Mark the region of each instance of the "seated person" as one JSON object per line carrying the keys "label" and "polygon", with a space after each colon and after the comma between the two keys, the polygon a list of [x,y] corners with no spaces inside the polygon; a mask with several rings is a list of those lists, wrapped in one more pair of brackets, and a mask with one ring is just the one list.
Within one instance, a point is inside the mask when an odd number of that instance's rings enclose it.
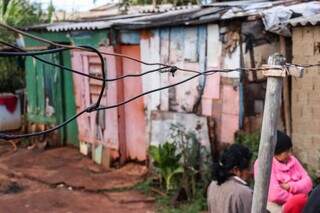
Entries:
{"label": "seated person", "polygon": [[[292,147],[292,143],[290,137],[283,132],[277,131],[277,141],[273,158],[272,167],[269,190],[268,199],[268,209],[271,212],[281,212],[281,208],[283,210],[288,209],[285,205],[289,199],[290,207],[294,201],[297,200],[301,201],[305,196],[301,196],[301,194],[306,195],[311,191],[312,187],[312,181],[308,174],[296,158],[292,155],[291,151]],[[258,165],[257,160],[255,163],[255,173],[256,175]],[[279,206],[277,211],[270,209],[273,208],[274,210],[274,206]],[[292,197],[299,195],[297,199]]]}
{"label": "seated person", "polygon": [[210,213],[251,213],[252,195],[252,191],[249,187],[247,183],[251,176],[250,167],[250,160],[252,155],[247,147],[239,144],[233,144],[223,152],[223,153],[220,157],[218,162],[214,164],[213,172],[214,180],[210,184],[207,191],[208,197],[207,196],[208,208]]}
{"label": "seated person", "polygon": [[318,185],[312,192],[310,195],[308,200],[303,210],[303,213],[319,213],[320,211],[320,185]]}
{"label": "seated person", "polygon": [[283,207],[282,212],[285,213],[302,213],[303,210],[306,204],[308,199],[308,195],[306,194],[297,194],[299,195],[295,195],[288,199],[288,200],[284,206]]}

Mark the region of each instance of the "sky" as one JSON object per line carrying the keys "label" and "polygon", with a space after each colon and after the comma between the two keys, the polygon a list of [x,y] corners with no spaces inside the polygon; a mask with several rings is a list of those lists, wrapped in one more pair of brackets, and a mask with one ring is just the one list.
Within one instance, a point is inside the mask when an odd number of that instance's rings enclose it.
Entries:
{"label": "sky", "polygon": [[[96,0],[94,5],[93,1],[95,0],[52,0],[54,7],[55,5],[56,10],[60,10],[60,9],[68,11],[85,11],[97,6],[112,2],[110,1],[112,0]],[[47,8],[50,3],[51,0],[30,0],[30,2],[32,2],[41,3],[43,6],[43,8]]]}

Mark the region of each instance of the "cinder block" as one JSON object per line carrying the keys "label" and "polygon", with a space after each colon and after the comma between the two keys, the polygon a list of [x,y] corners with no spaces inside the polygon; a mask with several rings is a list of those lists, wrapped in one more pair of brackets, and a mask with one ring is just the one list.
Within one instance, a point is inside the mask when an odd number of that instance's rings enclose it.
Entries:
{"label": "cinder block", "polygon": [[[312,116],[314,119],[318,119],[319,121],[320,117],[320,106],[316,105],[313,105],[311,108]],[[320,103],[320,99],[319,102],[317,103]]]}
{"label": "cinder block", "polygon": [[106,169],[110,169],[111,161],[111,152],[110,148],[104,147],[103,146],[102,156],[102,160],[101,165]]}
{"label": "cinder block", "polygon": [[92,145],[92,160],[98,164],[101,164],[102,162],[102,154],[103,148],[102,144],[94,144],[96,145]]}
{"label": "cinder block", "polygon": [[80,153],[82,153],[82,154],[87,156],[88,155],[91,153],[91,144],[83,141],[80,141]]}
{"label": "cinder block", "polygon": [[[320,75],[319,68],[309,68],[305,70],[305,74],[302,79],[292,78],[292,104],[291,108],[292,116],[292,137],[294,145],[294,149],[295,153],[303,163],[305,163],[311,168],[319,167],[320,159],[320,105],[319,107],[320,99]],[[292,37],[293,43],[293,63],[302,64],[311,64],[318,63],[320,51],[317,46],[320,41],[320,28],[312,26],[310,27],[302,27],[294,28]]]}

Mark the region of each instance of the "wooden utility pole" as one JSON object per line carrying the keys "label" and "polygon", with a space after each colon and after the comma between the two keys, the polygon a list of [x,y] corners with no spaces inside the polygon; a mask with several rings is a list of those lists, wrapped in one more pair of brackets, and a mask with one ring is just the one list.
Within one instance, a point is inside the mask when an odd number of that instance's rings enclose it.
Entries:
{"label": "wooden utility pole", "polygon": [[[251,213],[265,213],[266,209],[268,193],[271,172],[272,160],[274,152],[276,141],[276,136],[278,119],[280,111],[281,103],[282,86],[283,82],[283,77],[282,70],[270,70],[263,73],[267,76],[267,86],[265,99],[265,103],[262,126],[258,157],[258,170],[256,175],[254,188],[253,201]],[[268,61],[268,65],[284,65],[286,59],[281,55],[277,53],[269,57]]]}
{"label": "wooden utility pole", "polygon": [[293,65],[289,66],[283,66],[285,63],[285,58],[280,54],[276,53],[268,58],[268,64],[262,67],[267,69],[262,72],[267,76],[267,87],[265,99],[265,103],[262,126],[258,157],[258,170],[256,175],[255,173],[255,181],[252,208],[251,213],[265,213],[266,211],[267,199],[268,195],[271,170],[273,156],[276,143],[276,138],[278,119],[280,117],[281,99],[283,78],[289,75],[301,78],[303,74],[303,67]]}

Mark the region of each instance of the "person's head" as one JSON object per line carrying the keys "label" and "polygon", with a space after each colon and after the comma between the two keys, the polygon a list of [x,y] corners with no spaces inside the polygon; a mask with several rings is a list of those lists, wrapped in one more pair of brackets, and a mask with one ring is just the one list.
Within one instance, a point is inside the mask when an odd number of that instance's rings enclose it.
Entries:
{"label": "person's head", "polygon": [[216,180],[218,184],[219,185],[225,182],[229,177],[233,176],[237,176],[246,181],[248,181],[251,177],[250,165],[252,154],[248,148],[242,145],[238,144],[233,144],[229,146],[229,147],[225,149],[219,159],[219,162],[214,163],[213,174],[214,180]]}
{"label": "person's head", "polygon": [[289,136],[284,133],[280,131],[277,131],[277,141],[274,154],[275,158],[280,162],[285,163],[290,159],[292,147],[292,142]]}

